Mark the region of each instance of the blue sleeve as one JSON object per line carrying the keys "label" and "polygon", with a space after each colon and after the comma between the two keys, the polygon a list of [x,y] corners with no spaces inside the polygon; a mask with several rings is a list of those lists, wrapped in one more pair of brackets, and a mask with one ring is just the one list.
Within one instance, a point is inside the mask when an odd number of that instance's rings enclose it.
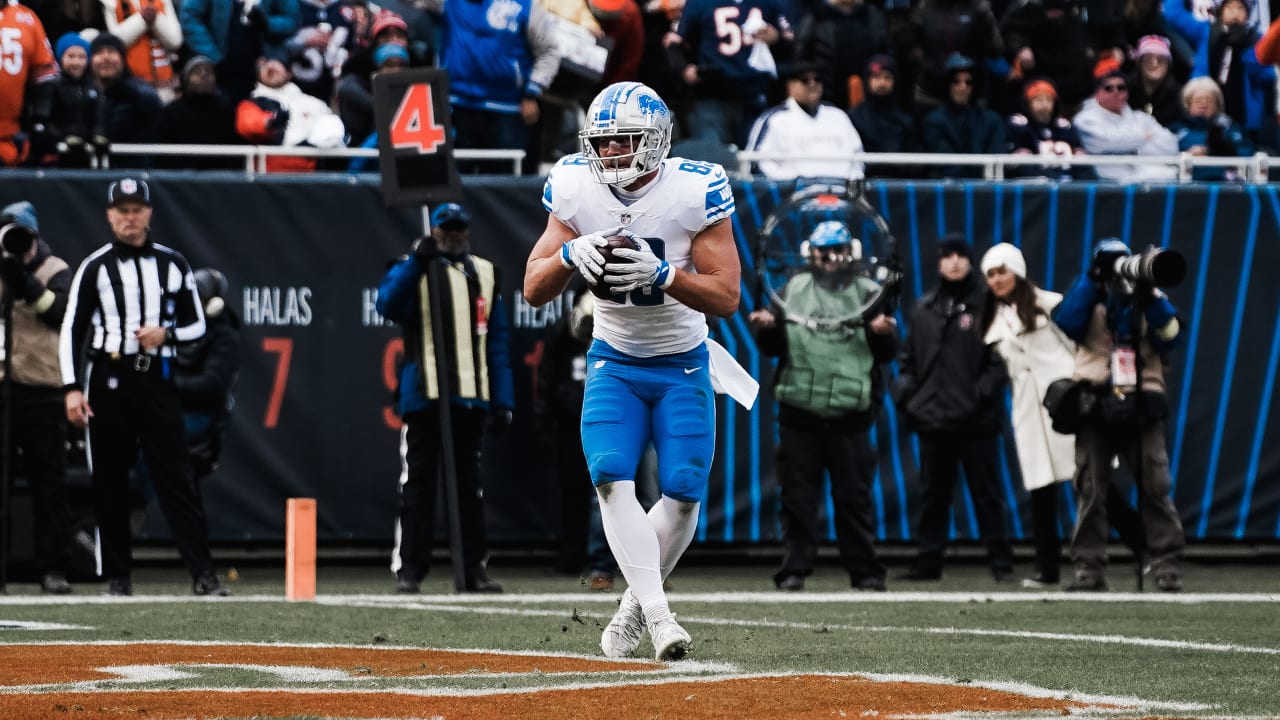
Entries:
{"label": "blue sleeve", "polygon": [[417,282],[422,273],[422,269],[415,256],[410,255],[391,268],[384,277],[379,287],[375,308],[384,317],[397,323],[402,324],[412,317],[417,287]]}
{"label": "blue sleeve", "polygon": [[495,407],[505,409],[515,409],[513,373],[510,366],[508,337],[509,331],[504,302],[501,294],[495,293],[494,306],[489,316],[486,348],[490,389],[490,403]]}
{"label": "blue sleeve", "polygon": [[1147,334],[1153,349],[1162,353],[1172,350],[1180,343],[1183,333],[1180,321],[1178,333],[1171,339],[1165,341],[1159,337],[1156,330],[1163,327],[1172,320],[1177,318],[1177,311],[1168,298],[1161,294],[1150,302],[1143,310],[1148,329]]}
{"label": "blue sleeve", "polygon": [[298,0],[270,0],[263,9],[267,16],[267,33],[278,41],[286,39],[297,32],[302,23],[302,13]]}
{"label": "blue sleeve", "polygon": [[1211,22],[1197,20],[1190,10],[1186,8],[1182,0],[1172,0],[1164,3],[1164,16],[1170,27],[1189,42],[1197,52],[1204,41],[1209,31]]}
{"label": "blue sleeve", "polygon": [[210,0],[183,0],[179,14],[179,20],[186,46],[196,55],[203,55],[210,58],[215,64],[220,63],[223,59],[223,52],[217,47],[206,23],[212,12],[210,5]]}
{"label": "blue sleeve", "polygon": [[1259,87],[1268,86],[1275,82],[1276,76],[1275,66],[1260,63],[1257,57],[1255,48],[1251,45],[1244,54],[1244,66],[1251,82]]}
{"label": "blue sleeve", "polygon": [[1062,329],[1065,334],[1077,343],[1083,342],[1094,307],[1101,301],[1098,288],[1086,275],[1082,275],[1052,313],[1052,320]]}

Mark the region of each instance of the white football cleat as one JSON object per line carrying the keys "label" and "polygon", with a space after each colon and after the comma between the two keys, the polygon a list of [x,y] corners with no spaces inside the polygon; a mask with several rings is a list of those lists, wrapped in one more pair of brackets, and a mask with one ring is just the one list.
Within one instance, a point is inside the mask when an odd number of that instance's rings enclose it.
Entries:
{"label": "white football cleat", "polygon": [[624,658],[632,656],[640,644],[646,629],[644,615],[640,604],[629,587],[622,595],[619,608],[602,633],[601,647],[606,657],[613,658]]}
{"label": "white football cleat", "polygon": [[690,649],[692,642],[691,636],[675,621],[675,616],[671,615],[652,624],[650,631],[655,650],[655,658],[660,661],[671,661],[683,659]]}

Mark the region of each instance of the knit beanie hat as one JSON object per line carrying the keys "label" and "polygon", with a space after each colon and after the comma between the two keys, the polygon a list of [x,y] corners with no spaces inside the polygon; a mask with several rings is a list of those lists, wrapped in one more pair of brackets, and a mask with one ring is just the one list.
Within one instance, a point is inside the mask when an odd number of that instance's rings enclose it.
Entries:
{"label": "knit beanie hat", "polygon": [[72,47],[81,47],[88,55],[90,50],[90,42],[86,40],[77,33],[69,32],[61,36],[57,41],[55,47],[55,58],[60,63],[65,52]]}
{"label": "knit beanie hat", "polygon": [[1154,55],[1168,59],[1172,59],[1169,39],[1159,35],[1146,35],[1139,39],[1137,47],[1133,55],[1134,59],[1138,59],[1146,55]]}
{"label": "knit beanie hat", "polygon": [[192,57],[183,65],[180,76],[181,86],[185,89],[189,83],[190,76],[196,67],[206,64],[210,65],[214,65],[213,61],[209,57],[202,55],[197,55]]}
{"label": "knit beanie hat", "polygon": [[100,50],[106,48],[114,48],[120,54],[122,58],[126,55],[126,47],[122,40],[118,37],[109,33],[100,33],[94,37],[90,45],[89,52],[90,56],[94,55]]}
{"label": "knit beanie hat", "polygon": [[950,254],[958,254],[968,259],[972,262],[973,258],[973,250],[969,243],[967,242],[963,233],[955,232],[951,232],[942,237],[938,242],[938,251],[940,258]]}
{"label": "knit beanie hat", "polygon": [[984,255],[981,262],[981,271],[985,276],[990,270],[1003,266],[1019,278],[1026,279],[1026,265],[1025,258],[1017,247],[1008,243],[998,243],[990,248]]}

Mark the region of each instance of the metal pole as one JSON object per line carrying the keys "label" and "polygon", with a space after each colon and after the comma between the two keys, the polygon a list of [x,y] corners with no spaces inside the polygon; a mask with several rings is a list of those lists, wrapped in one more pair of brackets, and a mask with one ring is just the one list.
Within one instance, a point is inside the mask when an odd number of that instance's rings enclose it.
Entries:
{"label": "metal pole", "polygon": [[[449,265],[441,259],[430,261],[426,269],[429,296],[428,301],[437,375],[440,455],[440,477],[445,487],[448,518],[450,551],[455,590],[460,593],[465,591],[465,573],[460,516],[460,507],[453,439],[451,404],[452,391],[450,383],[452,363],[445,346],[441,304],[445,287],[448,283]],[[423,206],[423,225],[427,242],[432,242],[429,207]]]}

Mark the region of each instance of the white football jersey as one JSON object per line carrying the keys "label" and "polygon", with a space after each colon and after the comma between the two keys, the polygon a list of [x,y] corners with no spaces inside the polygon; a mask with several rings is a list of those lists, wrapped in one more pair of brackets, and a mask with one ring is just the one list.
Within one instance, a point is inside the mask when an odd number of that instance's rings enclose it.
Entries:
{"label": "white football jersey", "polygon": [[[664,160],[651,187],[629,206],[617,198],[608,185],[596,182],[583,155],[571,155],[561,159],[552,170],[544,186],[543,203],[547,210],[580,236],[621,226],[647,241],[655,253],[676,268],[695,273],[691,257],[692,238],[711,225],[728,218],[734,211],[734,196],[723,168],[718,164],[671,158]],[[594,335],[617,350],[636,357],[652,357],[686,352],[706,341],[707,323],[703,313],[687,307],[656,287],[617,296],[617,301],[599,300],[594,307]]]}

